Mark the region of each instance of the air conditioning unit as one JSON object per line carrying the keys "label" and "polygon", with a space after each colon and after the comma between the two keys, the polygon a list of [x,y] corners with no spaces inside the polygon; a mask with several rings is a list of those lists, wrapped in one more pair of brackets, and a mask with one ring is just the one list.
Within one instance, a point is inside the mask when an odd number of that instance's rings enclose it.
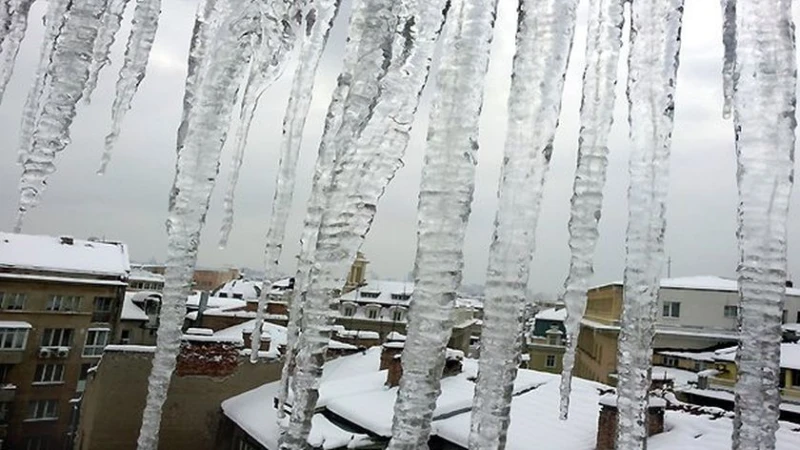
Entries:
{"label": "air conditioning unit", "polygon": [[48,358],[52,357],[53,353],[52,349],[46,348],[40,348],[39,353],[39,358],[45,359]]}
{"label": "air conditioning unit", "polygon": [[57,356],[60,358],[67,358],[69,355],[69,348],[63,347],[61,347],[57,349]]}

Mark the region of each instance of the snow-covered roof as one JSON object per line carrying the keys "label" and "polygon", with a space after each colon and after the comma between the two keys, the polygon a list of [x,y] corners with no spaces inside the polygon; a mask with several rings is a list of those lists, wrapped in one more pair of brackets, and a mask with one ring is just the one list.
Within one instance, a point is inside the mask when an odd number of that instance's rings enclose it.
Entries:
{"label": "snow-covered roof", "polygon": [[466,298],[458,297],[456,300],[456,307],[467,308],[483,309],[484,305],[482,299],[472,298]]}
{"label": "snow-covered roof", "polygon": [[63,273],[75,273],[87,275],[113,276],[127,278],[130,268],[128,252],[125,244],[88,241],[64,237],[17,234],[0,232],[0,268],[10,268],[34,270]]}
{"label": "snow-covered roof", "polygon": [[126,292],[124,299],[120,318],[124,320],[148,321],[149,318],[143,309],[138,305],[149,299],[161,301],[161,294],[154,292],[149,292],[145,291],[137,292]]}
{"label": "snow-covered roof", "polygon": [[[671,278],[665,278],[660,281],[660,287],[664,289],[676,289],[701,290],[725,292],[738,292],[738,280],[709,275],[703,275],[701,276],[695,276]],[[596,289],[609,286],[623,286],[623,281],[617,281],[592,287],[591,289]],[[800,288],[786,288],[786,295],[800,296]]]}
{"label": "snow-covered roof", "polygon": [[[268,322],[263,322],[262,331],[270,337],[271,344],[270,349],[270,356],[278,357],[278,346],[287,344],[287,328]],[[253,319],[234,326],[217,331],[213,336],[224,338],[242,338],[242,333],[246,331],[251,333],[255,325],[255,319]],[[331,339],[329,342],[329,348],[336,350],[358,350],[355,346]]]}
{"label": "snow-covered roof", "polygon": [[228,281],[214,293],[215,296],[220,297],[237,298],[246,300],[249,299],[258,299],[261,293],[262,287],[262,282],[249,280],[237,279]]}
{"label": "snow-covered roof", "polygon": [[566,308],[549,308],[551,309],[546,309],[540,312],[535,315],[535,319],[543,320],[556,321],[561,321],[563,322],[566,318]]}
{"label": "snow-covered roof", "polygon": [[165,279],[164,275],[151,272],[144,269],[140,267],[132,267],[130,272],[129,281],[140,281],[157,282],[164,283]]}
{"label": "snow-covered roof", "polygon": [[[780,367],[783,368],[800,370],[800,343],[781,343],[781,358]],[[715,360],[731,362],[735,361],[737,347],[730,347],[730,348],[719,350],[715,352]]]}
{"label": "snow-covered roof", "polygon": [[[225,298],[213,296],[209,296],[207,306],[208,309],[217,308],[224,308],[229,309],[238,307],[243,308],[246,306],[246,302],[242,300],[230,298]],[[188,297],[186,305],[188,309],[198,309],[199,307],[201,295],[200,293],[194,293]]]}
{"label": "snow-covered roof", "polygon": [[[370,281],[365,285],[355,290],[342,295],[340,299],[343,301],[347,301],[388,305],[408,305],[410,298],[414,290],[414,282],[390,281]],[[401,296],[404,298],[392,298],[393,294],[395,296]]]}
{"label": "snow-covered roof", "polygon": [[388,341],[406,341],[406,336],[396,331],[391,331],[393,332],[388,333],[386,337],[387,342]]}
{"label": "snow-covered roof", "polygon": [[713,362],[714,360],[715,352],[711,351],[696,352],[682,351],[658,351],[657,353],[665,356],[669,356],[697,361],[706,362]]}
{"label": "snow-covered roof", "polygon": [[9,329],[9,328],[20,329],[30,329],[33,327],[30,323],[22,321],[0,321],[0,328]]}

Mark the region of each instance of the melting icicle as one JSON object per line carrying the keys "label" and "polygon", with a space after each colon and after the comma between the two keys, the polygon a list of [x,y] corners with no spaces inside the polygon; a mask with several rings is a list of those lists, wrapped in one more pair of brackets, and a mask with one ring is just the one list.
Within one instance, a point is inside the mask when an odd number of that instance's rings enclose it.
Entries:
{"label": "melting icicle", "polygon": [[[223,218],[219,245],[221,249],[226,247],[233,224],[234,214],[234,198],[252,120],[260,98],[265,91],[278,77],[285,66],[285,61],[294,45],[294,34],[289,22],[282,18],[294,15],[291,1],[277,1],[264,6],[266,27],[271,28],[269,34],[277,37],[275,42],[265,42],[265,46],[279,48],[278,52],[274,53],[263,51],[256,54],[257,60],[253,62],[250,74],[244,94],[240,111],[234,155],[231,160],[231,174],[225,196],[223,208]],[[274,275],[267,271],[267,277]]]}
{"label": "melting icicle", "polygon": [[[421,92],[427,78],[436,40],[441,29],[445,0],[419,2],[371,1],[365,6],[367,17],[359,46],[373,50],[366,53],[349,79],[350,89],[342,123],[335,138],[337,160],[319,232],[309,285],[303,308],[303,332],[298,339],[295,374],[292,381],[294,397],[289,425],[281,437],[280,449],[304,449],[318,396],[319,379],[334,315],[332,311],[350,266],[373,220],[376,206],[386,187],[401,164]],[[377,80],[381,89],[375,89]]]}
{"label": "melting icicle", "polygon": [[20,140],[18,152],[18,163],[22,165],[30,150],[33,138],[33,133],[37,118],[40,113],[40,106],[43,95],[45,79],[57,39],[65,21],[67,8],[70,0],[51,0],[45,18],[45,34],[40,52],[39,63],[36,73],[34,83],[29,92],[23,110],[20,131]]}
{"label": "melting icicle", "polygon": [[[66,147],[70,140],[70,128],[76,113],[76,106],[81,97],[87,79],[97,31],[106,0],[88,0],[77,2],[58,1],[52,3],[48,18],[48,29],[42,52],[47,61],[40,61],[40,70],[25,107],[22,128],[22,158],[23,170],[20,182],[20,195],[15,231],[20,232],[26,212],[36,206],[47,184],[47,179],[56,169],[54,162],[56,155]],[[62,17],[52,16],[60,12]],[[59,27],[52,30],[50,24]]]}
{"label": "melting icicle", "polygon": [[148,61],[158,27],[158,21],[161,11],[161,0],[137,0],[123,65],[116,87],[116,94],[112,109],[112,129],[105,139],[105,145],[98,174],[104,174],[110,161],[112,151],[121,131],[121,126],[127,111],[131,108],[131,104],[139,86],[145,77]]}
{"label": "melting icicle", "polygon": [[736,0],[721,0],[721,4],[723,15],[723,32],[724,58],[722,74],[723,74],[723,91],[724,97],[723,118],[727,119],[730,118],[733,101],[734,82],[733,78],[736,55]]}
{"label": "melting icicle", "polygon": [[664,261],[664,244],[665,216],[675,88],[679,58],[683,0],[668,0],[661,2],[633,2],[631,8],[631,27],[628,90],[630,135],[632,146],[630,158],[629,213],[626,248],[626,268],[624,274],[624,297],[618,351],[618,402],[617,450],[636,450],[646,448],[646,416],[648,396],[659,283]]}
{"label": "melting icicle", "polygon": [[180,346],[181,329],[192,272],[195,265],[200,236],[219,165],[219,156],[227,135],[228,127],[240,87],[244,82],[254,49],[259,47],[262,39],[269,40],[271,36],[263,36],[260,5],[250,0],[208,0],[198,13],[190,53],[183,118],[178,134],[178,157],[175,179],[170,200],[170,211],[167,225],[169,240],[165,292],[152,371],[149,380],[148,393],[138,444],[139,450],[155,450],[158,446],[158,435],[161,413]]}
{"label": "melting icicle", "polygon": [[741,333],[737,355],[738,382],[735,387],[735,413],[732,449],[737,450],[775,450],[781,397],[779,388],[781,327],[785,292],[788,213],[793,177],[796,118],[796,86],[797,82],[794,28],[791,12],[791,2],[777,1],[738,0],[736,18],[734,113],[738,167],[740,264],[738,270],[741,305],[739,317]]}
{"label": "melting icicle", "polygon": [[121,24],[123,14],[129,0],[109,0],[108,5],[103,15],[102,24],[95,43],[94,52],[90,69],[89,76],[83,95],[83,100],[88,104],[91,100],[91,96],[97,84],[100,71],[110,62],[109,53]]}
{"label": "melting icicle", "polygon": [[598,224],[601,214],[608,153],[607,142],[612,123],[616,93],[617,72],[622,42],[622,28],[624,23],[623,8],[624,0],[591,0],[590,6],[581,112],[581,125],[578,154],[571,207],[571,218],[569,222],[571,257],[570,271],[565,283],[564,301],[567,313],[565,323],[567,342],[563,360],[561,387],[560,417],[564,421],[568,416],[572,371],[574,366],[580,322],[585,309],[587,291],[593,272],[593,257],[598,235]]}
{"label": "melting icicle", "polygon": [[451,312],[462,277],[464,236],[473,198],[475,165],[478,147],[479,122],[483,99],[483,88],[490,54],[497,0],[452,0],[443,34],[442,48],[452,50],[443,53],[437,75],[437,88],[430,117],[427,139],[427,148],[420,189],[418,220],[418,245],[415,267],[415,288],[409,314],[408,337],[403,355],[403,374],[395,407],[390,450],[414,450],[427,448],[435,405],[441,389],[439,375],[444,368],[446,347],[452,328]]}
{"label": "melting icicle", "polygon": [[0,12],[0,103],[2,103],[5,90],[11,77],[20,45],[26,33],[30,8],[34,0],[7,0]]}
{"label": "melting icicle", "polygon": [[559,117],[564,80],[574,34],[577,0],[520,0],[518,25],[509,110],[508,129],[494,236],[490,251],[486,285],[486,301],[482,334],[481,353],[469,444],[470,449],[504,449],[508,427],[512,387],[517,371],[522,317],[531,256],[534,249],[536,225],[544,182],[552,151],[552,144]]}

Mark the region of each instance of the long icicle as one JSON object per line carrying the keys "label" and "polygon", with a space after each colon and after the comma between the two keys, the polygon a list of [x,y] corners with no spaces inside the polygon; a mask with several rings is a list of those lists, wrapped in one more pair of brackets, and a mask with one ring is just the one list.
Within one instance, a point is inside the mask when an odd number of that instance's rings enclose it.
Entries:
{"label": "long icicle", "polygon": [[517,373],[522,316],[531,259],[535,244],[535,233],[543,187],[551,156],[554,136],[558,124],[563,86],[574,34],[577,0],[520,0],[516,48],[509,105],[508,130],[499,193],[499,202],[487,273],[486,296],[478,377],[473,408],[469,446],[471,450],[504,449],[506,441],[513,383]]}
{"label": "long icicle", "polygon": [[110,133],[106,136],[104,148],[98,173],[104,174],[110,161],[112,151],[120,134],[123,120],[141,83],[144,79],[150,54],[158,27],[158,22],[161,11],[161,0],[137,0],[123,65],[120,72],[116,87],[116,94],[112,109],[112,125]]}
{"label": "long icicle", "polygon": [[473,199],[480,116],[483,100],[484,82],[488,66],[496,12],[497,0],[452,0],[443,33],[442,48],[449,49],[442,54],[437,74],[436,90],[429,122],[426,154],[421,179],[418,212],[418,240],[415,267],[415,286],[408,319],[408,335],[402,357],[403,373],[395,406],[391,439],[388,450],[414,450],[427,448],[435,406],[441,390],[441,374],[444,367],[446,346],[452,329],[451,314],[462,278],[464,237]]}
{"label": "long icicle", "polygon": [[148,394],[138,441],[138,450],[155,450],[158,446],[158,435],[162,407],[166,397],[180,345],[181,329],[191,277],[195,265],[200,236],[218,170],[220,153],[227,136],[228,127],[237,99],[237,94],[247,75],[246,71],[254,50],[262,40],[270,40],[272,36],[264,36],[260,4],[251,0],[207,0],[198,12],[190,53],[183,118],[178,134],[178,157],[175,179],[170,199],[170,211],[167,226],[169,240],[165,292],[152,371],[149,378]]}
{"label": "long icicle", "polygon": [[[29,11],[34,0],[9,0],[8,7],[8,17],[0,20],[0,104],[2,102],[6,88],[13,72],[17,55],[22,41],[25,35],[27,28]],[[7,21],[7,30],[3,30],[6,26]]]}
{"label": "long icicle", "polygon": [[[293,196],[297,157],[300,149],[304,127],[311,104],[314,81],[321,57],[325,49],[330,31],[339,9],[340,0],[319,0],[311,3],[303,15],[303,27],[305,33],[283,124],[283,140],[281,146],[277,180],[265,251],[266,279],[277,279],[279,275],[278,270],[278,262]],[[295,339],[297,332],[296,320],[291,320],[292,312],[290,307],[290,322],[287,327],[287,352],[283,366],[278,415],[281,419],[284,415],[283,406],[288,388],[288,379],[293,364]],[[261,336],[263,323],[264,305],[262,300],[257,308],[254,335]],[[230,212],[229,225],[232,221],[232,211],[233,189],[231,188],[226,199]],[[230,224],[226,232],[223,224],[223,239],[227,240],[226,234],[230,232]],[[296,317],[300,312],[294,311]]]}
{"label": "long icicle", "polygon": [[70,129],[76,113],[76,108],[88,77],[89,68],[101,15],[107,0],[90,0],[62,3],[58,0],[51,4],[51,13],[61,12],[64,18],[55,18],[48,12],[48,22],[59,27],[51,31],[49,23],[46,38],[53,41],[44,41],[42,55],[48,61],[40,63],[40,71],[30,93],[23,117],[22,136],[24,146],[22,159],[23,171],[19,185],[20,192],[15,232],[21,231],[26,213],[37,205],[41,196],[47,185],[47,179],[56,169],[54,162],[58,153],[64,150],[70,140]]}
{"label": "long icicle", "polygon": [[[241,105],[234,154],[231,160],[231,172],[223,203],[223,217],[219,244],[220,248],[225,248],[232,230],[234,215],[234,199],[249,133],[255,111],[262,95],[278,77],[285,66],[284,62],[289,55],[294,45],[294,36],[289,23],[280,19],[285,16],[292,6],[292,0],[282,0],[264,5],[266,15],[269,19],[267,25],[272,28],[278,39],[269,45],[279,45],[282,51],[274,55],[269,55],[269,52],[259,52],[255,55],[260,58],[253,63]],[[273,279],[272,275],[267,270],[267,279]]]}
{"label": "long icicle", "polygon": [[734,99],[739,202],[738,231],[740,258],[738,270],[740,301],[739,321],[741,333],[736,360],[738,379],[735,389],[735,413],[732,449],[737,450],[775,450],[781,397],[779,387],[781,350],[781,327],[787,275],[787,238],[788,216],[793,179],[796,119],[796,92],[797,78],[794,27],[790,2],[779,0],[762,1],[738,0],[736,8]]}
{"label": "long icicle", "polygon": [[723,111],[723,118],[727,119],[730,118],[733,105],[734,75],[734,67],[736,55],[736,0],[720,0],[723,14],[723,34],[724,56],[722,73],[723,77],[723,94],[724,98]]}
{"label": "long icicle", "polygon": [[45,80],[58,37],[61,32],[65,22],[67,9],[70,4],[69,0],[51,0],[48,4],[47,12],[44,19],[45,27],[45,33],[41,47],[39,61],[33,85],[29,91],[23,109],[20,130],[20,138],[18,150],[18,163],[22,164],[30,151],[32,144],[34,131],[38,117],[41,113],[41,103],[44,91]]}
{"label": "long icicle", "polygon": [[112,46],[115,41],[115,37],[120,28],[123,15],[127,5],[130,0],[109,0],[108,6],[104,12],[102,20],[102,25],[98,32],[98,36],[95,43],[94,52],[90,69],[89,78],[83,93],[83,101],[88,104],[91,102],[91,96],[97,85],[100,71],[110,63],[109,53]]}
{"label": "long icicle", "polygon": [[648,396],[659,283],[664,263],[664,238],[671,138],[674,122],[674,98],[680,50],[680,38],[683,10],[683,0],[667,0],[662,2],[633,2],[631,6],[631,28],[628,89],[630,134],[632,147],[629,166],[630,182],[628,193],[629,213],[626,246],[626,266],[624,274],[624,293],[617,361],[617,403],[618,411],[617,450],[637,450],[646,448]]}
{"label": "long icicle", "polygon": [[[295,372],[292,382],[294,397],[289,425],[281,437],[280,448],[284,450],[305,448],[318,396],[319,377],[330,335],[335,306],[333,300],[338,297],[350,266],[370,227],[380,198],[399,167],[409,139],[409,134],[422,90],[426,82],[437,38],[441,30],[445,0],[427,1],[380,2],[371,1],[369,7],[384,11],[389,14],[377,15],[375,24],[367,20],[367,31],[377,32],[379,27],[387,27],[387,40],[364,42],[369,45],[378,45],[379,52],[371,54],[370,60],[380,65],[386,62],[385,75],[380,81],[380,101],[364,105],[365,98],[354,95],[359,80],[375,80],[375,71],[355,73],[348,100],[354,107],[353,113],[368,113],[363,119],[354,121],[357,140],[354,146],[340,146],[327,204],[322,219],[303,312],[303,331],[299,338]],[[337,134],[337,143],[352,142],[351,128],[342,126]],[[346,104],[345,119],[350,114]]]}
{"label": "long icicle", "polygon": [[565,282],[564,302],[567,314],[564,324],[566,329],[566,350],[563,356],[563,366],[560,389],[560,418],[565,421],[568,415],[572,375],[575,359],[580,322],[585,310],[588,285],[593,274],[593,258],[598,235],[598,225],[601,214],[608,156],[607,143],[612,124],[616,94],[617,73],[622,43],[623,11],[624,0],[590,0],[590,6],[581,110],[581,125],[577,161],[571,205],[571,217],[569,223],[571,258],[569,274]]}

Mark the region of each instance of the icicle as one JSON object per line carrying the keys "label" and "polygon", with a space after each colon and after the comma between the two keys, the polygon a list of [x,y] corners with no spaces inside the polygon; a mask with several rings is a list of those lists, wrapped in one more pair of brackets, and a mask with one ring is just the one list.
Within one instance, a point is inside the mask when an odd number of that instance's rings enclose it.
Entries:
{"label": "icicle", "polygon": [[[302,43],[299,63],[296,69],[286,113],[284,120],[283,139],[280,152],[279,173],[274,196],[265,254],[267,277],[278,278],[278,261],[292,200],[297,158],[307,115],[310,108],[315,75],[323,52],[325,48],[330,30],[339,8],[340,0],[320,0],[310,5],[303,15],[303,28],[307,31]],[[288,377],[293,363],[295,338],[297,334],[296,322],[288,324],[287,351],[282,378],[287,380],[283,382],[279,397],[279,416],[283,417],[283,404],[288,388]],[[259,306],[256,319],[257,329],[260,333],[264,312]],[[229,192],[230,197],[228,206],[232,217],[233,184]],[[300,312],[294,307],[294,316]],[[227,241],[227,236],[223,233],[223,238]],[[226,232],[230,232],[230,224]]]}
{"label": "icicle", "polygon": [[612,123],[616,93],[617,71],[622,41],[622,28],[624,23],[623,8],[624,0],[591,0],[590,6],[581,112],[581,126],[577,162],[571,206],[571,218],[569,222],[571,257],[570,271],[565,283],[564,301],[567,313],[565,322],[567,347],[563,357],[563,367],[561,385],[560,418],[565,421],[568,414],[572,374],[581,319],[585,310],[587,290],[593,273],[593,256],[598,236],[598,224],[601,214],[608,153],[607,142]]}
{"label": "icicle", "polygon": [[112,151],[121,131],[121,126],[125,116],[140,85],[145,76],[149,57],[158,26],[158,21],[161,11],[161,0],[137,0],[123,66],[120,73],[116,88],[116,94],[112,110],[112,129],[105,139],[105,145],[98,174],[104,174],[110,161]]}
{"label": "icicle", "polygon": [[45,32],[40,54],[39,63],[36,73],[34,83],[29,92],[23,110],[20,131],[20,140],[18,152],[18,163],[22,164],[30,151],[32,145],[34,128],[38,117],[45,84],[45,77],[51,62],[51,56],[54,50],[57,39],[62,30],[63,25],[66,19],[66,12],[70,0],[50,0],[45,18]]}
{"label": "icicle", "polygon": [[170,211],[167,225],[169,240],[165,293],[158,333],[157,349],[153,359],[153,369],[150,375],[147,400],[138,442],[138,450],[155,450],[158,446],[158,434],[161,413],[180,346],[181,329],[192,272],[195,265],[200,236],[219,165],[219,156],[227,134],[229,122],[254,49],[258,47],[261,39],[270,40],[272,36],[262,36],[261,14],[259,4],[250,0],[208,0],[198,13],[190,53],[183,119],[178,132],[178,158],[175,179],[170,200]]}
{"label": "icicle", "polygon": [[628,89],[630,134],[632,149],[630,157],[629,214],[626,248],[627,248],[623,307],[618,348],[617,374],[618,410],[617,450],[646,449],[646,416],[659,283],[664,261],[664,241],[666,199],[674,106],[674,97],[679,57],[683,0],[668,0],[661,2],[633,2],[631,8],[631,29]]}
{"label": "icicle", "polygon": [[797,80],[794,26],[791,11],[791,2],[779,1],[738,0],[736,7],[735,76],[734,99],[739,198],[738,230],[740,257],[738,270],[741,305],[739,319],[741,334],[737,356],[738,381],[735,387],[735,414],[732,449],[737,450],[775,450],[781,399],[779,387],[781,328],[787,271],[787,221],[793,178],[796,118],[796,88]]}
{"label": "icicle", "polygon": [[0,103],[2,103],[3,98],[6,87],[11,77],[20,45],[26,33],[30,8],[34,0],[7,0],[3,10],[0,14]]}
{"label": "icicle", "polygon": [[723,32],[724,58],[722,74],[723,74],[723,91],[724,97],[723,118],[727,119],[730,118],[733,101],[734,82],[733,78],[736,53],[736,0],[721,0],[721,4],[723,15]]}
{"label": "icicle", "polygon": [[442,48],[450,50],[443,53],[437,73],[436,92],[430,117],[425,162],[422,173],[418,218],[418,244],[415,267],[415,288],[408,319],[408,337],[403,354],[403,374],[395,407],[390,450],[414,450],[427,448],[436,401],[441,391],[440,378],[445,362],[445,350],[452,328],[451,312],[462,277],[464,236],[471,209],[478,142],[480,112],[482,107],[484,82],[490,54],[497,0],[452,0],[443,34]]}
{"label": "icicle", "polygon": [[83,93],[83,101],[88,104],[91,102],[91,96],[97,84],[100,71],[110,62],[109,53],[121,24],[123,14],[129,0],[109,0],[108,6],[103,14],[102,23],[94,48],[94,53],[87,83]]}
{"label": "icicle", "polygon": [[[46,186],[48,177],[57,169],[54,164],[55,156],[66,147],[70,140],[70,128],[76,113],[76,106],[81,97],[87,78],[97,31],[106,0],[88,0],[77,2],[65,2],[61,0],[51,4],[51,9],[48,15],[48,29],[43,46],[42,55],[48,59],[40,62],[40,71],[28,98],[23,116],[21,157],[23,166],[23,171],[20,182],[20,193],[17,219],[15,229],[18,233],[22,229],[25,213],[38,204],[39,198]],[[62,18],[52,17],[57,12],[62,14]],[[50,23],[59,28],[50,29]]]}
{"label": "icicle", "polygon": [[[256,52],[257,59],[253,62],[240,110],[234,155],[231,160],[231,174],[224,199],[223,212],[223,219],[219,244],[220,248],[226,247],[233,224],[234,212],[234,197],[252,120],[260,98],[265,91],[278,77],[285,66],[285,61],[294,45],[294,34],[289,22],[281,19],[287,16],[293,16],[291,1],[277,1],[263,7],[269,9],[265,11],[266,26],[272,29],[269,33],[277,37],[276,42],[264,42],[264,46],[276,46],[280,50],[274,54],[269,51]],[[273,277],[271,273],[267,270],[267,278]]]}
{"label": "icicle", "polygon": [[526,296],[526,287],[542,191],[552,151],[552,145],[560,111],[562,90],[574,33],[577,0],[520,0],[517,36],[509,109],[508,129],[494,236],[490,250],[479,371],[473,408],[469,449],[504,449],[509,420],[511,387],[517,373],[522,314]]}
{"label": "icicle", "polygon": [[318,395],[318,383],[334,315],[332,310],[350,267],[374,217],[376,206],[385,188],[401,164],[421,92],[427,78],[436,40],[442,25],[442,12],[446,1],[405,2],[369,0],[365,7],[367,18],[363,30],[351,30],[351,37],[362,36],[359,44],[366,52],[349,79],[340,78],[340,82],[350,82],[350,89],[341,126],[335,139],[337,160],[319,232],[309,286],[303,307],[303,332],[298,339],[295,375],[292,381],[293,399],[290,423],[281,437],[280,449],[304,449]]}

